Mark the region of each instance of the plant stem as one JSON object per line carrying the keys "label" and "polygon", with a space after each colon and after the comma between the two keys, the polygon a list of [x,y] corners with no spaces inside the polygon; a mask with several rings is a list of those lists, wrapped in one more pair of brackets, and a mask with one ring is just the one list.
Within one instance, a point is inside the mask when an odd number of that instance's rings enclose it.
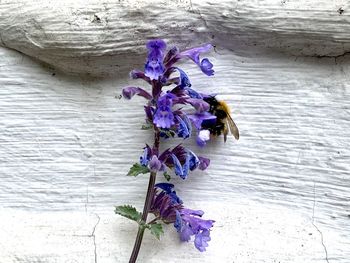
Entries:
{"label": "plant stem", "polygon": [[[150,175],[148,187],[142,215],[141,222],[142,223],[146,223],[148,214],[152,203],[154,190],[155,180],[156,182],[156,172],[151,172]],[[139,227],[132,253],[130,257],[129,263],[135,263],[137,259],[138,255],[141,245],[145,228],[141,223],[139,226]],[[157,128],[155,131],[155,140],[153,150],[157,151],[157,155],[158,153],[160,140],[159,136],[159,132]]]}

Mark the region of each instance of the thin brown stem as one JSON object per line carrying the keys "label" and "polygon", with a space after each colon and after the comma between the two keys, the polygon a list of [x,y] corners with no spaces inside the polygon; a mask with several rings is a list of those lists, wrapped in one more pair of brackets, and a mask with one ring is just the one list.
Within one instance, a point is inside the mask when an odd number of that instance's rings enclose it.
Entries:
{"label": "thin brown stem", "polygon": [[[141,245],[145,228],[143,224],[145,224],[146,223],[148,214],[151,207],[152,202],[153,198],[155,181],[156,181],[156,172],[151,172],[150,175],[149,181],[148,188],[144,205],[143,214],[142,212],[141,222],[139,225],[138,231],[133,249],[132,253],[130,257],[129,263],[135,263],[137,259]],[[159,131],[155,130],[154,150],[158,153],[160,141],[159,135]]]}

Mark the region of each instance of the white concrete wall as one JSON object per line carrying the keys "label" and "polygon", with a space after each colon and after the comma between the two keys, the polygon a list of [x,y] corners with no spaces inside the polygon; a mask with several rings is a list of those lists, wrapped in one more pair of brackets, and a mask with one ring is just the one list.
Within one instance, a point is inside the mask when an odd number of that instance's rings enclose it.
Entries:
{"label": "white concrete wall", "polygon": [[[128,70],[143,66],[145,40],[149,37],[164,37],[169,43],[187,47],[209,41],[216,45],[216,52],[210,53],[217,74],[211,78],[205,78],[194,65],[185,64],[193,84],[198,90],[219,92],[231,107],[241,134],[239,142],[230,137],[226,144],[219,140],[203,150],[212,161],[210,168],[203,173],[194,173],[187,181],[175,180],[179,194],[189,207],[205,210],[207,217],[216,220],[208,252],[200,253],[190,244],[181,244],[171,225],[160,243],[147,234],[140,252],[140,262],[293,262],[350,262],[350,111],[349,56],[349,7],[346,1],[239,1],[106,1],[102,4],[98,1],[2,1],[0,5],[0,103],[0,262],[127,262],[136,234],[136,224],[113,214],[113,206],[126,203],[135,204],[141,211],[148,180],[146,176],[131,179],[125,176],[132,163],[138,159],[144,141],[152,139],[150,133],[138,129],[143,119],[142,99],[127,101],[115,99],[122,87],[135,82],[128,79]],[[186,144],[196,147],[192,140]],[[343,7],[344,13],[336,12]]]}

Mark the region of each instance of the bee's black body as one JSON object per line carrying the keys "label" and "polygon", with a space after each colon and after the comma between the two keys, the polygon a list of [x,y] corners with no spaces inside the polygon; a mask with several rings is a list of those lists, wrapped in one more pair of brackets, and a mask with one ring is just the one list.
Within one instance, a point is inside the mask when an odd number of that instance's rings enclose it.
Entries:
{"label": "bee's black body", "polygon": [[225,142],[228,132],[229,128],[231,132],[235,137],[237,140],[239,137],[239,133],[237,127],[233,121],[230,115],[230,110],[227,104],[223,101],[218,101],[214,96],[210,96],[203,99],[210,105],[209,112],[214,115],[216,116],[216,122],[208,121],[209,122],[203,121],[202,124],[202,128],[205,129],[209,130],[212,135],[217,136],[224,134],[224,140]]}

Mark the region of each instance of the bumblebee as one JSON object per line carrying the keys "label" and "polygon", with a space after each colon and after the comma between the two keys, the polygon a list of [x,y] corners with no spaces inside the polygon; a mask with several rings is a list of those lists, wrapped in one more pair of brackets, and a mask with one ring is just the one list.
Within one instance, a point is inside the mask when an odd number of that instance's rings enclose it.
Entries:
{"label": "bumblebee", "polygon": [[216,116],[216,122],[202,122],[202,128],[209,130],[211,134],[215,136],[224,135],[224,142],[226,142],[229,131],[235,138],[237,141],[239,138],[239,131],[235,123],[230,115],[230,109],[227,104],[223,101],[218,101],[214,96],[210,96],[203,99],[210,105],[209,112]]}

